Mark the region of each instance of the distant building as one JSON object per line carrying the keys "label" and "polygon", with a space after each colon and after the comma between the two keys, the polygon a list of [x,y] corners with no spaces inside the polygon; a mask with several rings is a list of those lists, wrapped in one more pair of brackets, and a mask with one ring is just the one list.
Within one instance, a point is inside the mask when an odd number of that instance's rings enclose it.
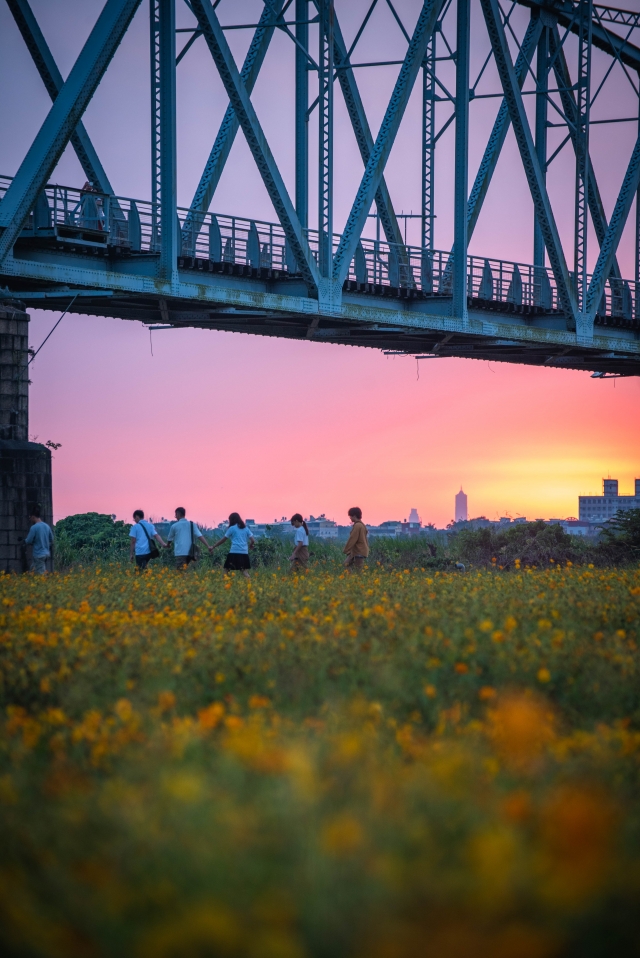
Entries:
{"label": "distant building", "polygon": [[635,495],[619,495],[617,479],[603,479],[603,496],[579,496],[579,520],[583,521],[598,522],[606,521],[612,518],[620,511],[631,509],[640,509],[640,479],[635,478]]}
{"label": "distant building", "polygon": [[467,496],[463,491],[461,486],[459,493],[455,497],[455,522],[463,521],[467,521],[468,515],[468,505]]}
{"label": "distant building", "polygon": [[307,525],[310,534],[319,538],[337,538],[339,533],[339,528],[335,521],[327,519],[324,513],[318,517],[310,516],[307,521]]}
{"label": "distant building", "polygon": [[403,523],[398,520],[388,520],[377,526],[368,526],[368,531],[369,537],[377,537],[394,538],[401,535]]}
{"label": "distant building", "polygon": [[402,533],[406,535],[417,535],[420,533],[422,526],[421,520],[417,513],[417,509],[413,508],[410,511],[409,519],[403,521],[401,529]]}

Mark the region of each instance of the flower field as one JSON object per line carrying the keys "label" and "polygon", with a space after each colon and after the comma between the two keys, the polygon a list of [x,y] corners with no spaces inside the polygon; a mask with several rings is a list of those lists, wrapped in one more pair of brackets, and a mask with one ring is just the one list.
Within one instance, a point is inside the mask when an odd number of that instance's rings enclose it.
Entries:
{"label": "flower field", "polygon": [[116,565],[52,576],[0,578],[0,939],[3,954],[36,958],[386,958],[590,958],[638,954],[640,881],[640,571],[578,568],[459,574],[369,570],[358,576],[315,570],[303,578],[261,569],[249,582],[203,569],[182,576],[165,567],[144,576]]}

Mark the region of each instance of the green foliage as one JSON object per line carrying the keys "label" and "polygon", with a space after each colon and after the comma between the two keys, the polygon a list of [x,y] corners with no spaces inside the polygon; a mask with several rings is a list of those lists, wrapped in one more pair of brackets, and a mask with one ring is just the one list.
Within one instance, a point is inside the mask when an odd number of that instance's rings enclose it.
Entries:
{"label": "green foliage", "polygon": [[585,557],[584,545],[565,532],[560,525],[549,525],[541,521],[534,522],[514,524],[503,530],[490,527],[475,530],[464,529],[452,536],[452,549],[462,561],[481,566],[495,564],[503,568],[512,566],[517,559],[523,565],[542,567],[554,563],[578,562]]}
{"label": "green foliage", "polygon": [[623,512],[621,511],[604,527],[598,549],[599,557],[614,563],[637,562],[640,558],[640,509],[634,509]]}
{"label": "green foliage", "polygon": [[432,569],[444,569],[453,565],[452,561],[445,556],[443,544],[437,537],[413,536],[401,539],[397,538],[370,537],[369,542],[370,549],[369,564],[378,564],[388,569],[411,569],[415,568]]}
{"label": "green foliage", "polygon": [[121,521],[114,521],[112,516],[93,512],[69,516],[56,523],[54,531],[55,537],[55,559],[57,568],[62,568],[77,564],[85,564],[97,561],[102,562],[117,559],[128,559],[129,533],[128,525]]}

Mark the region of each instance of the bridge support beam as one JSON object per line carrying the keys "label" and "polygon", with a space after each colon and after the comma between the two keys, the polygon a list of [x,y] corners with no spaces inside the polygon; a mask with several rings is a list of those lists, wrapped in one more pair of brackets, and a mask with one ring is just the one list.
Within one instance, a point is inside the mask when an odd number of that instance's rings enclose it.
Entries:
{"label": "bridge support beam", "polygon": [[38,196],[59,160],[120,43],[139,5],[142,0],[107,0],[93,29],[29,150],[0,205],[0,262],[2,262],[13,246]]}
{"label": "bridge support beam", "polygon": [[470,0],[458,0],[457,7],[456,93],[455,112],[455,171],[453,292],[452,307],[453,316],[462,320],[464,326],[468,326],[467,285],[467,265],[468,229],[467,213],[468,181],[469,123],[469,66],[470,44]]}
{"label": "bridge support beam", "polygon": [[[549,27],[543,23],[537,50],[536,79],[535,147],[541,170],[543,182],[546,183],[547,165],[547,135],[549,72],[550,42]],[[545,267],[545,247],[544,240],[537,217],[534,217],[534,239],[533,262],[535,267]]]}
{"label": "bridge support beam", "polygon": [[424,0],[422,8],[402,66],[348,218],[334,259],[333,272],[334,281],[341,286],[346,278],[372,204],[381,182],[387,161],[416,79],[426,53],[427,44],[432,35],[442,8],[443,0]]}
{"label": "bridge support beam", "polygon": [[[63,79],[31,9],[28,0],[7,0],[7,3],[44,84],[52,100],[56,99],[64,84]],[[71,136],[71,142],[88,181],[99,191],[111,195],[114,191],[83,124],[80,121]]]}
{"label": "bridge support beam", "polygon": [[309,287],[317,289],[320,281],[320,273],[310,250],[308,242],[275,160],[265,137],[246,87],[240,75],[217,17],[208,0],[191,0],[192,8],[218,70],[231,104],[236,114],[257,166],[303,277]]}
{"label": "bridge support beam", "polygon": [[309,78],[308,59],[305,53],[308,49],[309,39],[309,0],[296,0],[296,38],[299,44],[295,50],[295,201],[296,211],[301,224],[305,230],[308,226],[308,189],[309,167],[309,126],[308,119],[309,97]]}
{"label": "bridge support beam", "polygon": [[568,270],[559,234],[543,178],[521,93],[512,62],[501,16],[498,0],[481,0],[486,25],[519,150],[534,205],[535,214],[539,223],[556,283],[559,307],[565,314],[568,327],[575,331],[578,310],[575,293],[571,286]]}
{"label": "bridge support beam", "polygon": [[175,32],[175,0],[159,0],[159,93],[160,115],[160,274],[165,280],[177,282],[177,260],[179,253],[177,206],[177,152],[176,129],[176,55]]}
{"label": "bridge support beam", "polygon": [[0,304],[0,572],[26,572],[27,562],[24,541],[29,528],[28,515],[35,504],[39,505],[44,521],[52,525],[51,454],[48,448],[40,444],[28,441],[28,314],[11,306]]}

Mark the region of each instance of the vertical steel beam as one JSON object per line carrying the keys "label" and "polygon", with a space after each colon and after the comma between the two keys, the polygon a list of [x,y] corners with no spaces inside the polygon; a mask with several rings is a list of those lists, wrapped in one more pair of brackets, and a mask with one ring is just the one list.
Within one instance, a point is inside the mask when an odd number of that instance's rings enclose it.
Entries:
{"label": "vertical steel beam", "polygon": [[[536,72],[536,102],[535,125],[535,147],[543,179],[546,184],[547,164],[547,143],[549,55],[550,51],[550,43],[549,28],[544,25],[538,42]],[[545,267],[545,248],[544,241],[537,216],[534,219],[534,246],[533,257],[534,267]]]}
{"label": "vertical steel beam", "polygon": [[0,263],[14,244],[39,194],[59,160],[119,45],[139,5],[142,0],[107,0],[83,48],[0,204]]}
{"label": "vertical steel beam", "polygon": [[305,54],[309,44],[309,28],[307,22],[309,18],[309,0],[296,0],[295,13],[296,24],[295,33],[299,45],[295,50],[295,206],[301,225],[306,229],[308,225],[309,132],[308,116],[309,98],[309,77],[308,60]]}
{"label": "vertical steel beam", "polygon": [[577,304],[581,313],[585,312],[588,285],[587,264],[588,203],[589,183],[589,131],[591,60],[592,0],[579,0],[578,25],[578,73],[576,87],[576,189],[575,212],[574,267],[574,279]]}
{"label": "vertical steel beam", "polygon": [[467,292],[467,251],[468,241],[467,218],[469,130],[469,66],[470,44],[470,0],[457,0],[456,92],[455,111],[455,176],[453,272],[453,286],[452,313],[454,317],[462,319],[464,325],[468,325]]}
{"label": "vertical steel beam", "polygon": [[423,75],[422,96],[422,206],[421,210],[422,248],[432,250],[434,246],[434,237],[435,213],[434,209],[435,171],[435,107],[436,31],[429,40],[422,70]]}
{"label": "vertical steel beam", "polygon": [[318,163],[318,222],[319,268],[322,277],[326,279],[331,276],[333,245],[333,89],[334,77],[333,0],[319,0],[319,33],[318,80],[319,92],[318,115],[319,122],[318,141],[319,154]]}
{"label": "vertical steel beam", "polygon": [[160,274],[168,281],[177,273],[177,259],[179,251],[177,209],[177,154],[176,131],[176,58],[175,25],[175,0],[159,0],[159,79],[160,133]]}
{"label": "vertical steel beam", "polygon": [[[640,286],[640,184],[636,194],[636,212],[635,235],[635,280],[636,284],[635,297],[635,317],[640,319],[640,296],[639,292]],[[639,101],[638,131],[640,137],[640,96]]]}
{"label": "vertical steel beam", "polygon": [[160,153],[161,149],[160,64],[160,0],[149,0],[150,36],[150,104],[151,138],[151,193],[152,213],[151,236],[151,250],[159,250],[160,220],[160,199],[161,193],[160,172],[161,168]]}

